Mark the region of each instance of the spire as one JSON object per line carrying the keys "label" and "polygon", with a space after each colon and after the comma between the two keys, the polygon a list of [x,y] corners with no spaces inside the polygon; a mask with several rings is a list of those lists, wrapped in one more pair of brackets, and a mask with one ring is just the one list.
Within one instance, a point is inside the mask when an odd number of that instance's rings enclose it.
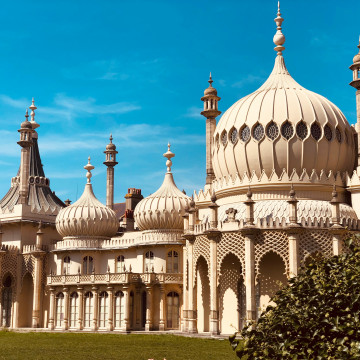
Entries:
{"label": "spire", "polygon": [[282,46],[285,42],[285,37],[282,32],[282,22],[285,20],[281,17],[280,6],[280,1],[278,1],[278,9],[277,16],[274,20],[277,26],[277,31],[273,38],[273,41],[276,46],[273,50],[277,51],[277,55],[282,55],[282,51],[286,48],[283,46]]}
{"label": "spire", "polygon": [[208,81],[210,85],[208,86],[211,87],[212,87],[212,83],[213,83],[211,72],[210,73],[209,80]]}
{"label": "spire", "polygon": [[31,119],[31,123],[34,130],[40,126],[37,122],[36,124],[35,117],[35,111],[37,108],[34,103],[34,97],[32,98],[32,102],[31,106],[29,106],[30,111],[31,109],[31,115],[30,113]]}
{"label": "spire", "polygon": [[88,164],[85,166],[84,167],[85,170],[87,170],[87,174],[86,175],[87,179],[87,183],[90,184],[91,182],[91,176],[92,178],[91,170],[95,169],[94,168],[94,166],[90,164],[90,155],[88,158]]}
{"label": "spire", "polygon": [[167,168],[167,173],[171,173],[171,169],[172,163],[171,158],[172,158],[176,155],[170,151],[170,147],[171,145],[172,144],[168,143],[168,151],[162,155],[167,158],[166,164]]}

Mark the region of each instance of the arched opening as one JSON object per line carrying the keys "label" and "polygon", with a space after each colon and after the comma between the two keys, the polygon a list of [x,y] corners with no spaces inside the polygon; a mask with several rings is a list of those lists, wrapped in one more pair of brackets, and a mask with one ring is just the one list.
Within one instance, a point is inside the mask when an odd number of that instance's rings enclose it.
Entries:
{"label": "arched opening", "polygon": [[145,272],[152,272],[154,269],[154,255],[152,251],[149,251],[145,253],[145,257],[144,266]]}
{"label": "arched opening", "polygon": [[176,292],[169,292],[167,295],[167,305],[166,309],[167,325],[167,329],[179,329],[179,311],[180,307],[179,303],[179,294]]}
{"label": "arched opening", "polygon": [[208,265],[204,257],[200,256],[197,263],[196,272],[196,287],[197,309],[197,328],[198,332],[209,332],[210,308],[210,289],[208,271]]}
{"label": "arched opening", "polygon": [[245,289],[242,274],[242,267],[239,259],[233,254],[231,253],[226,255],[221,264],[219,282],[219,304],[220,326],[220,330],[222,334],[233,334],[236,330],[240,330],[244,326],[245,310]]}
{"label": "arched opening", "polygon": [[18,327],[32,327],[32,321],[33,299],[33,279],[31,273],[26,273],[24,277],[23,276],[22,286],[19,299],[19,306]]}
{"label": "arched opening", "polygon": [[108,319],[108,293],[104,291],[100,293],[99,298],[99,328],[106,328]]}
{"label": "arched opening", "polygon": [[83,274],[91,274],[93,271],[94,270],[93,265],[93,257],[89,256],[85,256],[83,259]]}
{"label": "arched opening", "polygon": [[168,252],[167,257],[166,272],[169,273],[178,273],[179,269],[179,256],[177,251],[172,250]]}
{"label": "arched opening", "polygon": [[4,277],[2,293],[1,304],[2,311],[1,316],[1,326],[4,327],[10,327],[11,325],[11,320],[12,298],[13,297],[12,290],[13,282],[10,275]]}
{"label": "arched opening", "polygon": [[64,318],[64,294],[61,292],[56,295],[56,318],[55,316],[56,321],[55,325],[57,328],[61,328],[63,324]]}
{"label": "arched opening", "polygon": [[77,292],[73,292],[70,297],[70,327],[74,328],[77,326],[77,322],[79,317],[79,311],[78,296]]}
{"label": "arched opening", "polygon": [[123,255],[119,255],[118,257],[117,255],[116,262],[116,272],[119,273],[125,272],[125,259]]}
{"label": "arched opening", "polygon": [[264,311],[269,304],[271,299],[279,289],[287,283],[286,271],[284,262],[280,255],[273,252],[269,252],[263,256],[260,262],[259,267],[259,273],[257,279],[257,316],[259,317],[262,311]]}
{"label": "arched opening", "polygon": [[92,292],[88,292],[85,294],[84,309],[84,327],[87,328],[91,328],[93,317],[93,296]]}
{"label": "arched opening", "polygon": [[145,328],[146,318],[146,306],[147,296],[146,291],[144,291],[142,292],[141,305],[141,324],[142,328]]}
{"label": "arched opening", "polygon": [[115,315],[114,324],[115,328],[119,329],[124,327],[125,323],[124,322],[125,310],[125,306],[124,295],[122,291],[118,291],[115,295]]}
{"label": "arched opening", "polygon": [[63,273],[68,274],[70,274],[70,267],[71,261],[69,256],[65,256],[63,260]]}

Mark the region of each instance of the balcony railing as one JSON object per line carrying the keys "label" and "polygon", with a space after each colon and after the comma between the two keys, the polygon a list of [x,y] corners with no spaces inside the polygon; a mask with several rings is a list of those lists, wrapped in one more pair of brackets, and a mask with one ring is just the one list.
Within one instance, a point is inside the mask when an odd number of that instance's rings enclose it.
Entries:
{"label": "balcony railing", "polygon": [[89,284],[129,284],[133,283],[154,284],[160,283],[169,284],[181,284],[183,280],[183,274],[177,273],[133,273],[128,272],[124,273],[117,273],[95,274],[77,274],[73,275],[69,274],[57,275],[49,275],[47,278],[47,285],[51,286],[60,285],[76,285],[80,284],[84,285]]}

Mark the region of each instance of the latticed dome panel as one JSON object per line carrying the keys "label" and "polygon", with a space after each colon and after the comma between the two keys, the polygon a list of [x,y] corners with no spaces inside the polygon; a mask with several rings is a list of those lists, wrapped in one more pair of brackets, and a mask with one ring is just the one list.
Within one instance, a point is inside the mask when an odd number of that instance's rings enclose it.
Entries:
{"label": "latticed dome panel", "polygon": [[337,141],[340,143],[342,142],[342,136],[341,132],[338,127],[337,127],[335,132]]}
{"label": "latticed dome panel", "polygon": [[230,139],[232,144],[235,144],[236,143],[238,138],[238,134],[237,129],[233,128],[230,134]]}
{"label": "latticed dome panel", "polygon": [[324,133],[325,137],[328,141],[331,141],[333,137],[333,133],[329,125],[325,125],[324,129]]}
{"label": "latticed dome panel", "polygon": [[224,146],[227,144],[227,135],[226,131],[224,131],[221,136],[221,141]]}
{"label": "latticed dome panel", "polygon": [[293,126],[289,122],[285,122],[282,126],[281,129],[281,133],[283,137],[287,140],[288,140],[293,136],[294,132]]}
{"label": "latticed dome panel", "polygon": [[307,137],[308,133],[308,129],[306,125],[303,121],[302,121],[298,123],[296,127],[296,133],[298,137],[302,140],[303,140]]}
{"label": "latticed dome panel", "polygon": [[311,135],[317,142],[320,139],[322,134],[320,126],[316,123],[313,123],[311,126]]}
{"label": "latticed dome panel", "polygon": [[240,137],[243,142],[247,142],[250,138],[250,130],[248,126],[246,126],[242,128],[241,131]]}
{"label": "latticed dome panel", "polygon": [[278,137],[279,133],[278,125],[273,122],[271,122],[268,126],[266,130],[266,134],[269,139],[274,140]]}
{"label": "latticed dome panel", "polygon": [[254,127],[253,132],[253,136],[255,140],[259,141],[263,138],[264,134],[264,129],[262,125],[261,124],[258,124]]}

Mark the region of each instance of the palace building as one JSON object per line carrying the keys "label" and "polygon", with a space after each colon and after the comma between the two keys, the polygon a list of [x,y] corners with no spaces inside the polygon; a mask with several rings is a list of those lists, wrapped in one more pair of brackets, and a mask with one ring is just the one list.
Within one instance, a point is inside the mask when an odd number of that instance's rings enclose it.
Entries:
{"label": "palace building", "polygon": [[202,100],[205,107],[201,113],[206,119],[206,181],[204,189],[190,197],[178,189],[175,183],[176,166],[172,162],[174,155],[169,145],[164,155],[164,182],[152,195],[143,198],[140,189],[130,188],[124,204],[114,204],[114,174],[117,152],[112,136],[104,151],[107,170],[107,188],[106,205],[102,204],[94,194],[91,181],[93,167],[90,158],[84,168],[84,193],[75,203],[60,200],[51,189],[41,162],[34,100],[19,129],[20,169],[11,180],[10,189],[0,201],[0,302],[1,326],[12,328],[42,328],[51,330],[104,331],[177,331],[187,333],[230,334],[244,326],[247,321],[256,320],[280,286],[297,273],[310,256],[330,256],[342,252],[342,240],[350,233],[360,229],[360,52],[353,58],[351,86],[356,89],[357,125],[351,126],[339,108],[324,97],[304,88],[292,78],[285,65],[283,25],[279,7],[276,19],[277,30],[274,39],[276,56],[274,67],[267,80],[259,89],[239,100],[228,109],[217,123],[219,97],[211,76]]}

